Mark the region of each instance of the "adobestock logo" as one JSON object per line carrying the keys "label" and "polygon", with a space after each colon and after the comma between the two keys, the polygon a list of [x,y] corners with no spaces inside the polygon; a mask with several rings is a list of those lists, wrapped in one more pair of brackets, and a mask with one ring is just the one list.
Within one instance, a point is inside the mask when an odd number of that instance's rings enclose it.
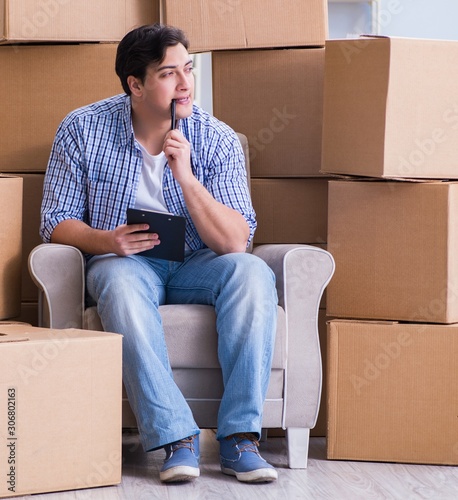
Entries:
{"label": "adobestock logo", "polygon": [[453,310],[457,307],[458,301],[458,284],[454,281],[450,280],[444,283],[443,287],[436,297],[432,299],[424,306],[420,306],[409,318],[409,322],[418,323],[425,323],[424,328],[426,327],[427,323],[437,323],[444,322],[444,318],[448,310]]}
{"label": "adobestock logo", "polygon": [[[92,471],[85,478],[77,477],[75,478],[78,485],[84,488],[90,488],[96,486],[109,484],[113,477],[117,476],[119,470],[122,462],[122,455],[120,451],[112,451],[106,458],[106,459],[99,462],[91,461],[91,467]],[[92,494],[91,490],[82,490],[78,492],[78,498],[92,498]]]}
{"label": "adobestock logo", "polygon": [[233,13],[237,7],[241,5],[241,0],[211,0],[211,5],[218,14],[221,20],[228,14]]}
{"label": "adobestock logo", "polygon": [[414,142],[414,146],[408,155],[399,157],[398,170],[399,174],[405,176],[413,175],[418,172],[418,168],[425,164],[428,158],[434,155],[437,151],[441,144],[447,142],[450,138],[447,132],[451,130],[456,131],[458,128],[458,104],[454,104],[443,113],[442,119],[444,126],[433,129],[429,137],[421,138],[417,138]]}
{"label": "adobestock logo", "polygon": [[248,140],[250,147],[250,161],[253,161],[256,157],[258,153],[264,151],[267,145],[271,144],[279,133],[283,132],[286,128],[286,127],[298,116],[287,111],[287,106],[284,106],[282,110],[275,108],[272,111],[273,115],[269,121],[267,126],[259,130],[255,136],[250,136]]}
{"label": "adobestock logo", "polygon": [[25,18],[22,26],[21,33],[22,36],[29,39],[35,37],[38,33],[40,29],[48,25],[51,20],[57,16],[61,6],[68,4],[72,0],[39,0],[37,3],[37,10],[31,15]]}
{"label": "adobestock logo", "polygon": [[[361,23],[358,22],[353,31],[359,34],[369,34],[373,32],[373,28],[376,33],[383,31],[380,29],[385,28],[391,24],[393,17],[398,15],[403,12],[404,8],[401,4],[401,0],[389,0],[387,8],[381,9],[379,7],[377,19],[369,23],[365,22]],[[369,42],[369,40],[357,38],[350,40],[346,43],[341,44],[341,50],[347,63],[350,63],[353,56],[359,55]]]}
{"label": "adobestock logo", "polygon": [[66,335],[56,336],[52,329],[49,333],[49,342],[45,342],[34,350],[33,355],[30,361],[27,365],[23,364],[18,364],[16,368],[18,374],[23,382],[27,385],[30,379],[38,376],[48,368],[52,363],[68,345],[70,340]]}
{"label": "adobestock logo", "polygon": [[355,391],[358,396],[362,395],[363,388],[368,386],[374,381],[378,379],[382,374],[386,370],[391,366],[393,362],[399,358],[404,348],[411,346],[413,343],[413,337],[407,332],[400,332],[394,341],[381,345],[381,351],[371,359],[367,358],[363,360],[364,366],[361,374],[352,374],[350,377],[351,382]]}

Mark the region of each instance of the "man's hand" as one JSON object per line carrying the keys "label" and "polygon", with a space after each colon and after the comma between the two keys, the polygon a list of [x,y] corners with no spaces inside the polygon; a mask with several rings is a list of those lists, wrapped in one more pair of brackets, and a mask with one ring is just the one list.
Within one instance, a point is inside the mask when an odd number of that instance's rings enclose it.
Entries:
{"label": "man's hand", "polygon": [[113,253],[119,256],[127,256],[151,249],[160,243],[159,237],[157,233],[152,233],[142,232],[148,230],[149,228],[148,224],[134,224],[130,225],[122,224],[112,231],[113,249]]}
{"label": "man's hand", "polygon": [[135,254],[152,248],[160,243],[159,237],[157,233],[153,233],[141,232],[149,229],[148,224],[136,224],[128,225],[124,224],[117,227],[113,230],[102,230],[94,229],[83,222],[78,220],[68,219],[57,225],[50,240],[54,243],[60,243],[74,246],[78,248],[83,252],[96,255],[114,253],[119,256],[125,256]]}
{"label": "man's hand", "polygon": [[195,180],[191,166],[191,149],[188,141],[178,129],[175,129],[168,132],[165,138],[163,148],[168,164],[172,171],[174,177],[181,186],[190,181]]}

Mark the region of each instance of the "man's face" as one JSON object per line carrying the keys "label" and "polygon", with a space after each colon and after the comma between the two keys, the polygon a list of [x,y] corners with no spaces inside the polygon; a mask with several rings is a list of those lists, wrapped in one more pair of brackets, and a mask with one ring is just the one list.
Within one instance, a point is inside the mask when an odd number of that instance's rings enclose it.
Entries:
{"label": "man's face", "polygon": [[143,105],[150,109],[155,116],[162,117],[166,120],[170,120],[170,111],[172,98],[176,100],[176,116],[178,119],[187,117],[191,115],[194,96],[194,80],[192,60],[182,43],[167,49],[164,60],[159,64],[152,65],[148,68],[143,86],[143,93],[141,101]]}

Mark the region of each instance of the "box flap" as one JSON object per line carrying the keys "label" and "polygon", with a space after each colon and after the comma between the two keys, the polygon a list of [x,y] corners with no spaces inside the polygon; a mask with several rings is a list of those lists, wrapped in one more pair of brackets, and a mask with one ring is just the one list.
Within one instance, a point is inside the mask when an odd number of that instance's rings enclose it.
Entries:
{"label": "box flap", "polygon": [[7,35],[7,18],[8,20],[7,12],[8,0],[0,0],[0,40],[2,40],[6,39]]}
{"label": "box flap", "polygon": [[330,181],[347,182],[363,182],[372,183],[395,182],[425,184],[450,184],[457,183],[458,180],[445,178],[441,179],[431,178],[420,178],[398,177],[385,176],[375,177],[359,176],[361,175],[332,174],[334,175],[327,175]]}
{"label": "box flap", "polygon": [[0,330],[0,344],[5,343],[6,343],[18,342],[27,341],[31,339],[26,335],[21,333],[5,333]]}
{"label": "box flap", "polygon": [[327,321],[327,324],[338,326],[340,323],[345,324],[355,324],[355,323],[359,324],[382,325],[394,325],[399,324],[399,321],[383,320],[360,319],[357,320],[353,319],[342,319],[332,319]]}
{"label": "box flap", "polygon": [[60,341],[64,343],[71,341],[82,342],[94,341],[96,339],[112,341],[110,339],[117,338],[122,339],[122,335],[115,333],[107,332],[103,331],[85,330],[73,328],[57,329],[31,326],[26,323],[14,323],[8,324],[4,323],[0,325],[0,334],[18,337],[26,337],[32,342]]}
{"label": "box flap", "polygon": [[389,39],[394,37],[385,36],[385,35],[367,34],[362,34],[361,33],[360,38],[374,38]]}
{"label": "box flap", "polygon": [[359,38],[368,39],[377,39],[394,41],[401,40],[406,40],[417,41],[422,40],[424,39],[418,38],[407,37],[395,36],[377,35],[375,34],[361,34]]}

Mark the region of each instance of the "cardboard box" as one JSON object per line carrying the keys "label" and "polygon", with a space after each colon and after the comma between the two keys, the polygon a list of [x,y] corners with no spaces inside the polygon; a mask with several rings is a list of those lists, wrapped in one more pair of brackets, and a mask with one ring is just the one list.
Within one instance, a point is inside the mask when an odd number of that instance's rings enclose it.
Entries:
{"label": "cardboard box", "polygon": [[296,178],[274,179],[252,178],[251,183],[252,202],[256,213],[258,225],[254,238],[254,244],[271,243],[325,243],[327,236],[328,179],[322,178]]}
{"label": "cardboard box", "polygon": [[356,181],[334,180],[329,182],[328,203],[328,249],[335,259],[336,271],[327,289],[327,314],[335,317],[348,318],[400,320],[412,322],[441,323],[458,323],[458,209],[458,182],[442,182]]}
{"label": "cardboard box", "polygon": [[91,41],[118,42],[131,29],[138,25],[147,24],[158,21],[159,9],[158,0],[80,0],[76,1],[62,0],[0,0],[0,43],[50,42]]}
{"label": "cardboard box", "polygon": [[457,67],[450,62],[458,59],[458,41],[409,39],[380,37],[364,37],[352,40],[330,40],[326,42],[324,101],[323,150],[322,172],[389,178],[458,178],[458,88],[455,83],[458,75]]}
{"label": "cardboard box", "polygon": [[333,459],[458,465],[458,371],[455,366],[458,355],[458,325],[406,324],[332,320],[328,325],[328,416],[327,459]]}
{"label": "cardboard box", "polygon": [[324,46],[328,33],[328,12],[326,0],[290,0],[286,8],[285,3],[280,0],[208,0],[204,2],[197,0],[161,0],[161,22],[182,28],[189,38],[192,52],[205,52],[232,49],[266,48],[296,46]]}
{"label": "cardboard box", "polygon": [[317,422],[314,428],[310,430],[310,437],[325,437],[327,433],[327,320],[326,311],[320,308],[318,318],[318,329],[322,362],[322,388],[320,404]]}
{"label": "cardboard box", "polygon": [[39,234],[40,222],[40,215],[44,178],[44,174],[18,174],[23,180],[23,196],[22,219],[22,269],[21,292],[21,302],[36,302],[38,299],[38,288],[32,280],[28,268],[28,257],[33,248],[43,242]]}
{"label": "cardboard box", "polygon": [[45,172],[55,134],[58,126],[67,113],[79,107],[122,92],[122,87],[114,69],[117,44],[83,44],[81,45],[0,46],[0,66],[6,75],[14,75],[16,84],[14,92],[11,91],[11,80],[7,78],[0,79],[0,96],[1,94],[0,120],[3,125],[0,141],[0,172]]}
{"label": "cardboard box", "polygon": [[0,328],[0,431],[1,443],[0,464],[0,497],[69,490],[116,484],[121,481],[122,436],[121,431],[122,335],[72,329],[56,330],[17,325],[2,326]]}
{"label": "cardboard box", "polygon": [[31,326],[30,324],[22,321],[14,320],[3,320],[1,321],[0,322],[0,327],[11,325],[16,325]]}
{"label": "cardboard box", "polygon": [[22,178],[0,174],[0,224],[2,229],[0,232],[0,320],[12,318],[18,315],[20,311],[21,293],[22,240],[22,208],[23,186]]}
{"label": "cardboard box", "polygon": [[322,131],[323,95],[324,61],[325,53],[324,49],[304,49],[233,51],[212,53],[213,86],[213,111],[215,116],[247,136],[250,150],[251,173],[253,177],[299,177],[320,176]]}

